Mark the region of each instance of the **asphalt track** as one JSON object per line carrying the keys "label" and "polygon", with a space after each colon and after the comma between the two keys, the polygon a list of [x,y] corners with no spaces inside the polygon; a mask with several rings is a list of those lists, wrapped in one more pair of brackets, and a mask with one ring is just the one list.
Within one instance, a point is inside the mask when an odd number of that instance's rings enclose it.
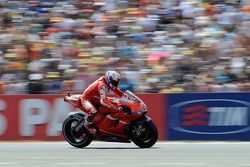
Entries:
{"label": "asphalt track", "polygon": [[0,167],[67,167],[65,166],[74,167],[133,167],[180,167],[243,167],[250,166],[250,142],[158,142],[153,148],[147,149],[140,149],[133,144],[110,143],[104,142],[92,142],[87,148],[81,149],[74,148],[65,142],[0,142]]}

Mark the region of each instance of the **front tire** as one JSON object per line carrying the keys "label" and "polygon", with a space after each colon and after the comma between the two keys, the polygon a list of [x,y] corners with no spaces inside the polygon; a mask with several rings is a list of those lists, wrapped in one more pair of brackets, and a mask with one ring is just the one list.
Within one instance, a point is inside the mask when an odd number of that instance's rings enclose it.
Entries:
{"label": "front tire", "polygon": [[[151,121],[147,122],[146,122],[139,124],[135,124],[129,129],[131,130],[130,133],[131,139],[135,144],[141,148],[149,148],[151,147],[157,142],[158,138],[158,131],[156,125]],[[140,126],[143,128],[143,131],[139,136],[136,132]]]}
{"label": "front tire", "polygon": [[74,134],[73,131],[74,126],[76,125],[79,120],[79,119],[72,117],[68,117],[63,123],[62,129],[63,135],[66,141],[73,146],[79,148],[83,148],[87,146],[92,142],[93,138],[89,133],[85,132],[83,132],[79,135]]}

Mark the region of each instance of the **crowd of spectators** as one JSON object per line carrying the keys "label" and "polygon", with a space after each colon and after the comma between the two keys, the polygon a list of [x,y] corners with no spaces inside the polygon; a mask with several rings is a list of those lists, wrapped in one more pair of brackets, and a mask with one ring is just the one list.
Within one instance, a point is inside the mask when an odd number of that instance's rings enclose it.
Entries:
{"label": "crowd of spectators", "polygon": [[41,94],[55,94],[70,91],[80,93],[92,82],[105,73],[106,70],[115,70],[121,73],[122,77],[120,88],[124,90],[128,89],[135,92],[152,93],[187,92],[249,91],[250,85],[250,2],[246,0],[162,0],[37,0],[0,0],[0,94]]}

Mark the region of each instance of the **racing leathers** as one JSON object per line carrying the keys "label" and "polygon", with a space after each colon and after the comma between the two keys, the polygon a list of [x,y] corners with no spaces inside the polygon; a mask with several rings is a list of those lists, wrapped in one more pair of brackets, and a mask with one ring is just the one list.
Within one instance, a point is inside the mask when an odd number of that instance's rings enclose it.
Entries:
{"label": "racing leathers", "polygon": [[108,98],[107,99],[107,94],[111,89],[114,93],[114,94],[120,97],[122,97],[126,94],[118,88],[117,87],[113,89],[108,86],[108,84],[107,84],[104,76],[102,76],[90,85],[83,93],[81,97],[81,102],[82,106],[86,111],[88,115],[86,121],[86,126],[91,126],[94,121],[94,117],[97,112],[97,109],[94,107],[100,104],[104,105],[115,111],[121,111],[121,107],[118,106],[110,102]]}

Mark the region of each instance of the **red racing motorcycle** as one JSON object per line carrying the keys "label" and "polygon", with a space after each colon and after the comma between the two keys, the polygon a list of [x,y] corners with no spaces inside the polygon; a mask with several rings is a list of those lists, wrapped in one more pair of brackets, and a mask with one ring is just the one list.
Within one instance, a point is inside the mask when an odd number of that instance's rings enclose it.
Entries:
{"label": "red racing motorcycle", "polygon": [[80,99],[81,95],[71,95],[68,93],[64,100],[82,111],[75,112],[71,112],[68,117],[64,120],[62,128],[63,135],[67,142],[73,146],[78,148],[82,148],[87,146],[94,140],[98,140],[112,142],[117,142],[130,143],[131,141],[141,148],[150,148],[155,144],[158,139],[158,133],[157,128],[151,118],[146,116],[147,112],[147,108],[143,101],[138,97],[130,91],[126,91],[127,98],[121,98],[109,97],[111,102],[122,106],[123,112],[116,113],[113,111],[114,114],[110,114],[110,108],[103,105],[97,106],[98,111],[95,116],[95,120],[93,126],[97,129],[97,133],[93,135],[85,128],[84,123],[87,114],[85,113],[84,109],[81,105]]}

